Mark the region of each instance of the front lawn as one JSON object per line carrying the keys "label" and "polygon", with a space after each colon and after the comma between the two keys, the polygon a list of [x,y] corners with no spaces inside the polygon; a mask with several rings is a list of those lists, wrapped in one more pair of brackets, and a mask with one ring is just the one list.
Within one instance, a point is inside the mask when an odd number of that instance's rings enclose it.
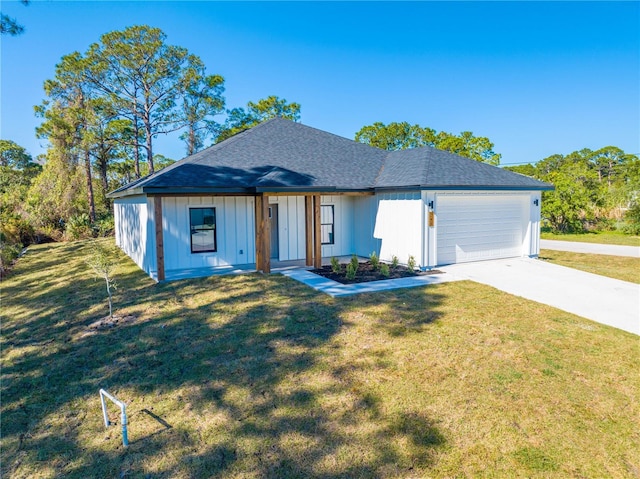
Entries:
{"label": "front lawn", "polygon": [[[67,477],[288,478],[551,477],[634,477],[639,469],[640,357],[636,336],[468,281],[335,299],[279,275],[240,275],[155,284],[123,256],[117,276],[119,286],[114,298],[117,312],[130,318],[111,327],[94,327],[106,313],[104,284],[93,279],[81,260],[92,246],[79,242],[31,247],[2,286],[1,476],[15,478]],[[122,448],[119,426],[103,428],[98,391],[101,386],[128,403],[130,447]]]}
{"label": "front lawn", "polygon": [[640,283],[640,258],[625,257],[568,252],[542,249],[540,253],[539,259],[553,263],[600,275],[635,283]]}
{"label": "front lawn", "polygon": [[546,232],[541,233],[541,239],[555,240],[579,242],[632,246],[640,246],[640,236],[627,235],[620,232],[610,231],[612,232],[599,232],[575,234],[557,234]]}

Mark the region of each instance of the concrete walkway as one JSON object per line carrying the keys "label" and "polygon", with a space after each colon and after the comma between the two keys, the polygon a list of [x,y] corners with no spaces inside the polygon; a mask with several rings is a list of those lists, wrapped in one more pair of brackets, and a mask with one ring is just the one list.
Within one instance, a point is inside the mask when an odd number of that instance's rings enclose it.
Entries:
{"label": "concrete walkway", "polygon": [[340,297],[363,293],[379,292],[396,289],[429,285],[466,279],[465,278],[447,274],[439,274],[419,276],[369,282],[350,284],[343,284],[310,272],[304,269],[293,269],[289,270],[278,271],[283,275],[301,282],[312,288],[329,295],[333,297]]}
{"label": "concrete walkway", "polygon": [[591,243],[575,242],[552,240],[540,240],[540,245],[541,249],[545,249],[561,251],[607,255],[618,256],[622,256],[640,258],[640,247],[632,246],[611,245]]}
{"label": "concrete walkway", "polygon": [[601,276],[529,258],[510,259],[450,265],[438,268],[452,277],[460,279],[467,279],[491,286],[511,294],[549,305],[594,321],[640,335],[640,285]]}

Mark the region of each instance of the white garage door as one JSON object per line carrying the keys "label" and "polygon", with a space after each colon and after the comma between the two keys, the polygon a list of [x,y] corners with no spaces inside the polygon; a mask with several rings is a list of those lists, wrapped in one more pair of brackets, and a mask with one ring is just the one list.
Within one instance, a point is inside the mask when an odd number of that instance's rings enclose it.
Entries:
{"label": "white garage door", "polygon": [[436,206],[437,222],[437,264],[447,264],[522,256],[523,251],[523,240],[525,236],[529,218],[529,195],[449,195],[439,194],[437,198]]}

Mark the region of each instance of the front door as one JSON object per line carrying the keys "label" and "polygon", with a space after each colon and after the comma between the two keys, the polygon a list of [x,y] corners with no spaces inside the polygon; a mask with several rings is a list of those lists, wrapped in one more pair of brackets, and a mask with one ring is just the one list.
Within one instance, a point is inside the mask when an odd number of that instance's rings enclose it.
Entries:
{"label": "front door", "polygon": [[278,260],[279,256],[278,225],[278,204],[269,204],[269,216],[271,236],[270,235],[271,249],[271,253],[270,258]]}

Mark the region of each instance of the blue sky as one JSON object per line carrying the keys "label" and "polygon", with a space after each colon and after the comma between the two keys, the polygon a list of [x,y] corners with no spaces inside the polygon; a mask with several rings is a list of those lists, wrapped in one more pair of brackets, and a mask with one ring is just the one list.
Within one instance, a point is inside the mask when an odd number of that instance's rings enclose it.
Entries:
{"label": "blue sky", "polygon": [[[139,23],[159,27],[168,35],[167,43],[183,46],[203,59],[209,73],[221,74],[225,79],[227,105],[230,109],[273,94],[302,104],[302,123],[350,138],[363,126],[377,122],[406,121],[454,133],[467,130],[492,139],[504,165],[538,161],[552,154],[615,145],[630,153],[640,153],[640,2],[351,2],[223,2],[201,1],[127,2],[35,1],[26,7],[15,1],[2,1],[2,12],[18,18],[27,29],[22,36],[1,38],[1,138],[14,140],[34,155],[44,152],[45,141],[36,139],[34,131],[39,122],[32,109],[44,99],[42,83],[53,76],[54,68],[61,56],[77,50],[83,52],[104,33]],[[175,159],[184,157],[184,146],[177,136],[157,138],[155,151]]]}

